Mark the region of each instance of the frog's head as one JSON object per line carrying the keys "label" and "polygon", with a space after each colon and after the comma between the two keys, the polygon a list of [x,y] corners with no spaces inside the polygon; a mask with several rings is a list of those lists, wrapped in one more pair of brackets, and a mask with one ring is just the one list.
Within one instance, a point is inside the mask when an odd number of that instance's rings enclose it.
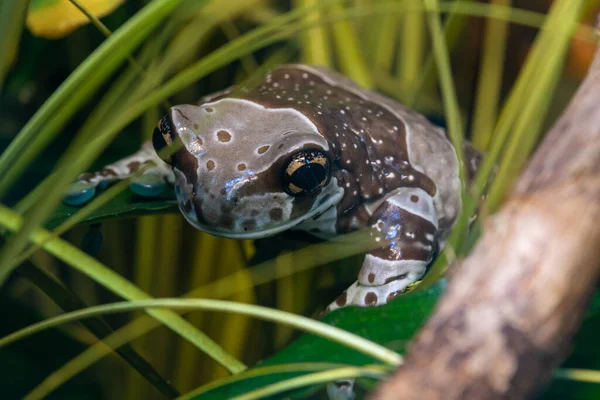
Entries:
{"label": "frog's head", "polygon": [[268,236],[289,229],[335,205],[341,199],[343,192],[332,175],[333,163],[328,143],[311,121],[298,111],[291,108],[268,108],[251,101],[232,98],[224,98],[201,106],[183,105],[173,107],[159,123],[153,134],[154,149],[162,154],[167,146],[179,145],[179,149],[162,159],[172,166],[176,177],[175,190],[181,211],[193,226],[214,235],[235,238],[255,238]]}

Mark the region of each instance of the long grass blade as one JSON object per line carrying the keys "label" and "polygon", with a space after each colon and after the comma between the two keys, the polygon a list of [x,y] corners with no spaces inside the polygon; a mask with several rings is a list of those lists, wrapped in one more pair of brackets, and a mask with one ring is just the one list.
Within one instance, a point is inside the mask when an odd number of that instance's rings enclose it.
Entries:
{"label": "long grass blade", "polygon": [[3,0],[0,4],[0,92],[1,94],[5,77],[16,58],[21,35],[24,25],[24,21],[30,0]]}
{"label": "long grass blade", "polygon": [[313,385],[344,379],[349,379],[362,377],[381,378],[387,375],[387,371],[378,366],[366,366],[364,367],[344,367],[321,372],[312,373],[301,376],[284,380],[243,394],[232,398],[232,400],[251,400],[260,399],[282,393],[286,391]]}
{"label": "long grass blade", "polygon": [[313,319],[262,306],[246,304],[223,300],[163,298],[165,299],[139,300],[102,305],[63,314],[29,326],[0,339],[0,348],[34,334],[63,324],[97,316],[143,309],[160,309],[165,308],[173,310],[189,310],[193,309],[241,314],[293,327],[331,340],[392,366],[402,365],[403,359],[401,355],[385,347],[355,334]]}
{"label": "long grass blade", "polygon": [[[32,263],[27,262],[19,271],[25,278],[29,280],[52,299],[63,310],[68,312],[86,308],[89,306],[62,284],[59,280],[43,269],[38,267]],[[160,376],[156,370],[127,343],[115,350],[132,368],[132,370],[138,373],[164,395],[171,399],[179,395],[178,391],[168,382]],[[98,338],[101,339],[115,332],[105,320],[99,317],[86,320],[82,320],[81,323]]]}
{"label": "long grass blade", "polygon": [[[43,247],[46,251],[90,277],[116,294],[128,300],[148,299],[150,296],[105,266],[72,245],[60,239],[48,240],[50,233],[41,229],[35,229],[31,236],[32,242],[43,243]],[[154,317],[204,351],[234,374],[246,368],[243,364],[228,354],[209,338],[179,316],[167,311],[157,310],[149,313]],[[22,223],[21,218],[4,206],[0,206],[0,225],[14,232],[19,230]]]}
{"label": "long grass blade", "polygon": [[0,157],[0,197],[4,195],[24,170],[46,145],[52,140],[67,121],[135,48],[178,4],[182,0],[155,0],[130,19],[83,62],[53,94],[29,121]]}
{"label": "long grass blade", "polygon": [[[479,75],[476,98],[475,102],[472,132],[471,136],[474,147],[481,151],[486,151],[490,141],[493,129],[497,116],[500,98],[508,31],[508,24],[501,20],[488,20],[484,36],[483,53]],[[492,0],[492,4],[510,7],[513,0]]]}

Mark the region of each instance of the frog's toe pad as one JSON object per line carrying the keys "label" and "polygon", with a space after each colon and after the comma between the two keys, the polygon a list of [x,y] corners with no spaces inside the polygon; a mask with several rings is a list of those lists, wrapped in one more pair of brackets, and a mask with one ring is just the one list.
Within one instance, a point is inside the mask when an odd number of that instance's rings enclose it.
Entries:
{"label": "frog's toe pad", "polygon": [[344,379],[327,384],[327,393],[330,400],[352,400],[355,398],[354,387],[354,379]]}
{"label": "frog's toe pad", "polygon": [[96,192],[96,185],[97,184],[83,181],[78,181],[72,184],[71,184],[66,194],[63,198],[63,202],[68,205],[75,206],[79,206],[84,204],[91,200],[94,196]]}
{"label": "frog's toe pad", "polygon": [[129,186],[131,190],[136,194],[145,197],[155,197],[163,193],[167,189],[167,184],[165,180],[161,175],[153,173],[147,173],[133,180]]}

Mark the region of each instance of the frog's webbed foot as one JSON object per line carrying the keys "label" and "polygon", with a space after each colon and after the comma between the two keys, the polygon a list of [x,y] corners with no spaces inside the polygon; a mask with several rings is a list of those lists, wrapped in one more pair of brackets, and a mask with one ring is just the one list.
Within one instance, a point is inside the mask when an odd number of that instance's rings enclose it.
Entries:
{"label": "frog's webbed foot", "polygon": [[436,236],[438,225],[437,215],[431,195],[419,188],[399,188],[380,205],[370,217],[371,234],[378,241],[386,243],[383,247],[372,250],[366,256],[357,280],[335,301],[328,307],[327,312],[348,305],[367,306],[377,306],[385,304],[392,299],[405,292],[424,275],[427,265],[431,262],[436,244]]}
{"label": "frog's webbed foot", "polygon": [[116,181],[127,179],[135,175],[143,165],[144,169],[142,174],[133,178],[129,186],[134,193],[146,197],[155,197],[159,195],[166,189],[167,185],[174,183],[174,177],[170,167],[157,156],[150,142],[146,142],[139,151],[114,163],[108,165],[100,171],[91,173],[89,172],[81,174],[76,182],[71,185],[63,200],[67,205],[77,206],[85,204],[93,198],[97,190],[101,190],[110,184]]}

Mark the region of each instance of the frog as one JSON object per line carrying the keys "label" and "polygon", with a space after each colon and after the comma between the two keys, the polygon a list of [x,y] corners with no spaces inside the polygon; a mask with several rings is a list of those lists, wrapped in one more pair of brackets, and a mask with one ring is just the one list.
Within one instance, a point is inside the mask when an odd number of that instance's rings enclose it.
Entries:
{"label": "frog", "polygon": [[[461,165],[455,148],[444,130],[430,122],[426,117],[375,91],[364,88],[345,76],[325,67],[302,64],[284,64],[271,69],[257,83],[230,88],[204,98],[196,104],[184,104],[171,107],[155,128],[152,137],[137,153],[107,166],[100,171],[81,175],[67,202],[80,204],[90,199],[97,187],[132,176],[142,166],[150,167],[130,185],[133,191],[142,195],[152,196],[164,189],[165,184],[172,184],[180,211],[192,226],[211,235],[236,239],[258,239],[293,230],[301,230],[323,239],[366,229],[376,247],[366,253],[356,280],[326,308],[326,312],[349,306],[370,307],[386,304],[412,287],[422,278],[437,252],[441,250],[461,209],[462,199]],[[465,167],[472,176],[482,156],[465,142]]]}

